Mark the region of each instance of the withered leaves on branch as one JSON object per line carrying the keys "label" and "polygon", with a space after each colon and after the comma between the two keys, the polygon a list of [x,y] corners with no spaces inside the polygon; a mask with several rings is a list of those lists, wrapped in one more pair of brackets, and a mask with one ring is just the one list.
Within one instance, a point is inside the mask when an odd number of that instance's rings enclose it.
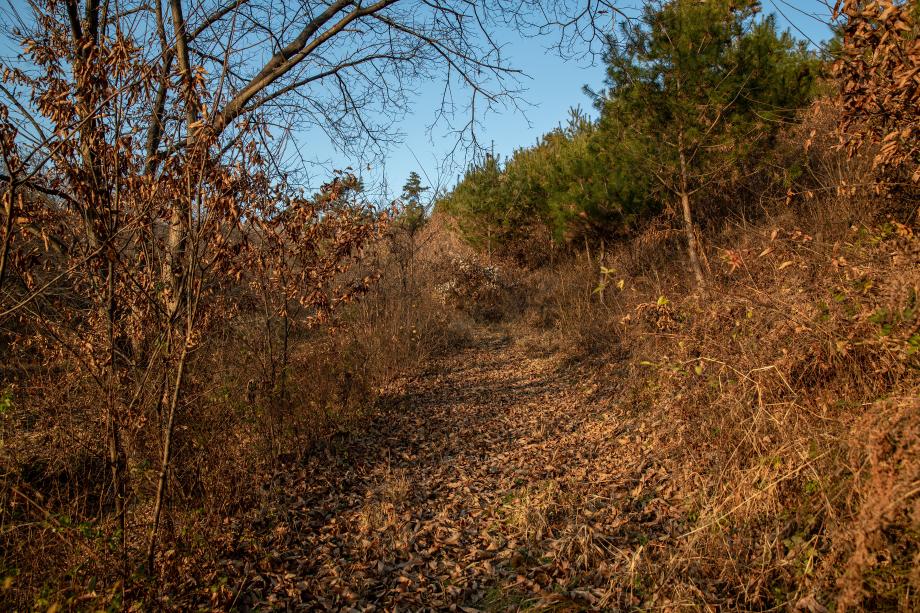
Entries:
{"label": "withered leaves on branch", "polygon": [[[314,197],[300,197],[264,159],[264,123],[252,120],[235,127],[231,136],[221,135],[209,113],[220,97],[199,69],[164,75],[160,63],[150,60],[144,28],[123,29],[124,19],[100,32],[98,6],[92,3],[81,21],[72,5],[52,1],[36,14],[34,31],[22,40],[26,68],[6,68],[3,87],[26,93],[21,103],[0,107],[0,136],[2,207],[0,222],[0,339],[9,355],[43,365],[32,370],[0,370],[5,382],[18,380],[22,388],[40,388],[36,378],[51,374],[62,397],[44,408],[40,398],[27,398],[29,411],[46,411],[52,421],[62,403],[82,419],[105,455],[111,482],[99,486],[101,499],[113,501],[114,512],[96,519],[115,522],[113,533],[121,536],[120,556],[127,561],[149,539],[148,560],[153,563],[161,514],[172,469],[172,432],[195,416],[187,399],[202,383],[189,373],[190,355],[207,346],[246,301],[266,300],[274,307],[267,317],[295,318],[308,325],[326,321],[336,307],[365,291],[373,276],[351,273],[365,245],[375,237],[385,219],[363,201],[360,182],[348,173],[336,177]],[[151,108],[172,119],[172,130],[151,129]],[[159,103],[163,87],[177,90],[165,106]],[[246,298],[261,292],[284,298]],[[147,145],[155,131],[158,147]]]}
{"label": "withered leaves on branch", "polygon": [[835,6],[835,16],[844,16],[842,54],[834,65],[834,75],[841,80],[841,99],[843,106],[843,127],[852,137],[849,143],[852,152],[865,142],[880,145],[875,160],[876,166],[884,171],[905,170],[914,183],[920,182],[920,29],[918,5],[912,2],[849,0],[838,0]]}

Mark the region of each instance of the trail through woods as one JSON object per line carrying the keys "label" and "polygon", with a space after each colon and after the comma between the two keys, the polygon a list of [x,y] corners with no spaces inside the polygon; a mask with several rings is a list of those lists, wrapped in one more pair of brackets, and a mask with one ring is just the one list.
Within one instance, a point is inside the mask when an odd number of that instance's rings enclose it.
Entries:
{"label": "trail through woods", "polygon": [[641,554],[674,528],[667,471],[649,457],[651,428],[642,427],[617,407],[612,393],[586,374],[528,343],[514,340],[501,330],[484,329],[472,347],[432,362],[427,370],[402,383],[386,397],[371,424],[299,464],[281,469],[272,480],[266,498],[270,501],[245,522],[247,532],[236,536],[235,552],[225,565],[233,584],[235,608],[279,607],[372,610],[502,610],[520,605],[591,609],[639,604],[641,586],[624,590]]}

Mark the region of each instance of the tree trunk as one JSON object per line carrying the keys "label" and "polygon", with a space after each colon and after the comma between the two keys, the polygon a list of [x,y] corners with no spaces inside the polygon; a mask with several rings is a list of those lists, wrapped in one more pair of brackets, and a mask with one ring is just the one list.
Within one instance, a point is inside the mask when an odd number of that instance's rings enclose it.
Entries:
{"label": "tree trunk", "polygon": [[[165,499],[171,456],[171,449],[177,411],[191,338],[195,307],[192,303],[191,277],[193,265],[186,251],[190,248],[191,212],[194,199],[191,193],[187,201],[181,198],[173,202],[168,232],[164,276],[165,285],[171,292],[167,304],[169,334],[167,338],[167,345],[170,349],[175,335],[175,319],[183,307],[187,309],[186,330],[175,377],[175,382],[168,405],[162,456],[153,518],[147,555],[149,570],[153,571],[160,520]],[[183,87],[187,95],[186,106],[186,147],[190,160],[194,160],[197,152],[199,129],[198,123],[200,104],[196,93],[189,56],[187,22],[184,16],[181,0],[168,0],[175,38],[175,52]],[[159,135],[154,133],[153,145],[148,145],[148,154],[154,154]]]}
{"label": "tree trunk", "polygon": [[114,495],[115,511],[121,543],[121,553],[124,559],[126,552],[125,505],[124,456],[121,447],[120,420],[117,414],[116,399],[116,386],[117,382],[115,337],[114,322],[116,306],[115,301],[115,277],[114,262],[110,259],[107,264],[106,287],[106,306],[108,354],[108,392],[106,417],[108,434],[108,450]]}
{"label": "tree trunk", "polygon": [[[10,184],[6,192],[3,193],[4,209],[4,230],[3,243],[0,247],[0,290],[3,287],[8,256],[11,243],[13,228],[13,203],[15,195],[12,175],[10,178]],[[10,171],[11,176],[13,171]]]}
{"label": "tree trunk", "polygon": [[679,155],[680,157],[680,187],[679,194],[683,216],[683,224],[688,246],[688,252],[691,268],[694,275],[697,287],[702,288],[705,282],[698,254],[698,246],[694,229],[693,224],[690,200],[690,193],[688,187],[688,174],[685,154],[681,148]]}
{"label": "tree trunk", "polygon": [[[172,293],[168,302],[170,320],[177,315],[181,306],[181,291],[189,271],[183,268],[188,238],[192,203],[190,198],[188,202],[181,199],[174,203],[171,213],[168,235],[168,251],[166,262],[168,267],[164,281]],[[186,103],[186,149],[189,154],[196,154],[200,102],[198,101],[192,76],[187,35],[187,23],[183,13],[181,0],[170,0],[169,4],[172,18],[175,37],[175,47],[182,84],[188,97]],[[194,159],[194,155],[190,155],[189,159]]]}
{"label": "tree trunk", "polygon": [[688,252],[691,268],[694,275],[697,286],[702,287],[705,281],[699,259],[698,252],[698,246],[692,220],[689,195],[686,191],[682,191],[680,195],[683,214],[683,224],[688,246]]}
{"label": "tree trunk", "polygon": [[171,457],[171,451],[175,422],[175,418],[180,397],[180,391],[182,386],[190,341],[190,334],[191,322],[187,328],[182,351],[178,363],[175,382],[169,404],[162,459],[158,479],[154,510],[154,515],[150,533],[147,554],[148,572],[153,573],[156,550],[160,521],[165,500],[167,483]]}

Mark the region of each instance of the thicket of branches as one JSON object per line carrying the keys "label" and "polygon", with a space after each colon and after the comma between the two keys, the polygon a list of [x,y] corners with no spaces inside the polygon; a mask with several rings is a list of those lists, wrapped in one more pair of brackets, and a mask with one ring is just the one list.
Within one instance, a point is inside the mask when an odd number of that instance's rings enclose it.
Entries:
{"label": "thicket of branches", "polygon": [[[553,29],[559,52],[591,52],[614,8],[606,2],[407,1],[278,3],[255,0],[122,2],[91,0],[37,0],[3,12],[4,33],[21,52],[4,60],[0,88],[0,183],[0,370],[5,436],[16,442],[4,448],[4,575],[14,577],[42,546],[23,546],[37,525],[85,545],[86,530],[105,543],[99,568],[120,567],[123,578],[159,572],[164,528],[174,536],[181,511],[195,505],[212,477],[201,466],[219,437],[206,424],[252,422],[252,432],[233,432],[241,455],[254,446],[280,453],[277,432],[306,408],[291,399],[293,338],[324,347],[310,331],[367,290],[378,274],[362,256],[387,223],[387,213],[365,201],[357,176],[337,172],[316,194],[305,194],[295,180],[304,170],[283,163],[296,131],[328,139],[345,152],[380,151],[399,137],[392,125],[411,105],[416,84],[438,78],[443,85],[439,120],[463,148],[475,144],[481,114],[497,105],[515,106],[519,95],[516,76],[493,32],[507,25],[532,34]],[[245,351],[262,365],[260,374],[221,389],[213,370]],[[13,593],[27,599],[44,579],[20,577]],[[268,413],[241,418],[256,397],[267,397]],[[271,444],[250,440],[267,420]]]}
{"label": "thicket of branches", "polygon": [[[367,201],[358,176],[334,172],[314,194],[297,184],[301,169],[286,164],[296,131],[331,139],[344,152],[382,151],[399,137],[393,123],[411,107],[416,85],[438,78],[443,87],[438,121],[457,138],[458,149],[476,145],[481,113],[517,104],[521,91],[495,30],[551,35],[563,56],[608,50],[609,89],[597,95],[599,123],[574,112],[570,122],[504,163],[490,156],[471,168],[463,182],[440,202],[472,243],[539,263],[556,247],[618,239],[661,211],[681,208],[692,260],[702,196],[722,207],[725,183],[776,169],[757,165],[779,129],[811,95],[818,68],[815,58],[766,20],[756,20],[757,2],[663,2],[615,43],[609,35],[617,6],[607,1],[489,0],[267,2],[263,0],[118,2],[91,0],[35,0],[3,13],[4,32],[22,52],[4,60],[0,88],[0,437],[0,600],[14,607],[122,605],[132,598],[154,603],[146,578],[164,576],[175,584],[189,560],[171,546],[214,536],[214,525],[253,501],[250,481],[279,461],[303,453],[319,430],[334,429],[380,380],[368,371],[394,373],[409,353],[422,354],[420,330],[444,323],[419,305],[430,298],[416,269],[424,217],[419,176],[407,182],[399,215]],[[845,1],[842,56],[835,69],[843,84],[842,119],[854,145],[876,145],[878,168],[918,181],[918,18],[910,3]]]}

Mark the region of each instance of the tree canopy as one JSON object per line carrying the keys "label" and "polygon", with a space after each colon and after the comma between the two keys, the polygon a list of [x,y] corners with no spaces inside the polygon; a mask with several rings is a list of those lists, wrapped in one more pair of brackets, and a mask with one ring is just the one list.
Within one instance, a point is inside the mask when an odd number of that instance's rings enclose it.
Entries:
{"label": "tree canopy", "polygon": [[440,204],[457,219],[461,231],[474,242],[481,242],[484,229],[510,243],[516,230],[530,223],[545,225],[558,243],[620,236],[641,220],[717,182],[738,176],[757,152],[769,147],[775,134],[812,97],[821,66],[816,56],[787,32],[778,32],[773,16],[760,17],[761,6],[756,0],[699,2],[672,0],[646,6],[640,18],[624,25],[620,37],[608,36],[606,89],[592,94],[600,116],[597,122],[574,110],[567,125],[547,134],[532,148],[519,150],[503,164],[490,158],[471,168],[463,180]]}

